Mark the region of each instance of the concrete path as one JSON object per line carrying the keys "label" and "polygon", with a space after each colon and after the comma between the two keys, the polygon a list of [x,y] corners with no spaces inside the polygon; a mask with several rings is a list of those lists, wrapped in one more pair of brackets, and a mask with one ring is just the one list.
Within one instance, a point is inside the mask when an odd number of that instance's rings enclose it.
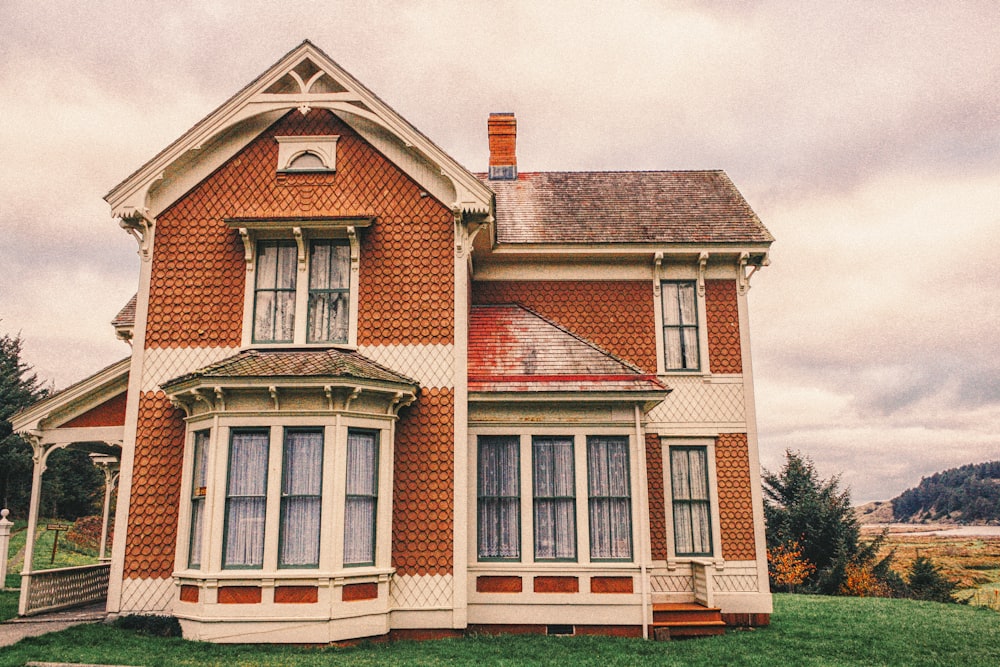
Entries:
{"label": "concrete path", "polygon": [[100,622],[104,620],[106,616],[104,603],[94,605],[33,616],[12,619],[0,624],[0,647],[11,645],[25,638],[63,630],[76,625]]}

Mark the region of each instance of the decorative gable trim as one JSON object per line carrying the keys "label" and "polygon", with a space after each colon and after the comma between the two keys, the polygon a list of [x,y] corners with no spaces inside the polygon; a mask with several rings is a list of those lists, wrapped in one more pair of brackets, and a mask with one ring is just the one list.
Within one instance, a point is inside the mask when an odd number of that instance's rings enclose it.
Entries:
{"label": "decorative gable trim", "polygon": [[492,191],[310,42],[306,40],[108,193],[104,199],[111,205],[113,216],[128,220],[139,217],[154,218],[191,188],[228,160],[276,120],[293,108],[305,113],[314,108],[329,109],[438,199],[458,211],[475,215],[489,215],[492,205]]}

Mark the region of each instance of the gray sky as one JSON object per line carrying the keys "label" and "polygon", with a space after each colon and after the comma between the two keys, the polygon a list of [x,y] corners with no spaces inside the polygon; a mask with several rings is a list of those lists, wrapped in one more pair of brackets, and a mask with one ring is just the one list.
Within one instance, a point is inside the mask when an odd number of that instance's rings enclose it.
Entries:
{"label": "gray sky", "polygon": [[1000,281],[994,265],[1000,246],[1000,10],[995,2],[712,2],[705,0],[612,3],[554,2],[147,2],[2,0],[0,18],[0,333],[22,333],[27,361],[59,389],[128,354],[108,323],[137,287],[136,243],[113,222],[102,195],[306,37],[310,39],[466,167],[483,171],[487,158],[485,120],[490,111],[516,111],[519,123],[518,157],[520,170],[725,169],[775,236],[771,266],[754,276],[750,298],[762,462],[776,470],[787,447],[811,455],[825,476],[841,473],[856,502],[890,498],[933,471],[1000,457]]}

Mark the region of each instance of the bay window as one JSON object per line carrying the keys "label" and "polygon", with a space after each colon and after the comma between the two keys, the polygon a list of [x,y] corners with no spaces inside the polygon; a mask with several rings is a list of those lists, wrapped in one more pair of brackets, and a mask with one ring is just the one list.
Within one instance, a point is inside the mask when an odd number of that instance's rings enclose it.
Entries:
{"label": "bay window", "polygon": [[377,464],[378,460],[378,444],[375,432],[350,430],[347,439],[347,464],[344,539],[344,565],[369,565],[375,563],[376,531],[376,514],[378,490]]}
{"label": "bay window", "polygon": [[266,496],[269,441],[269,433],[265,430],[232,431],[231,437],[226,499],[225,538],[223,548],[223,566],[229,568],[261,568],[263,563]]}
{"label": "bay window", "polygon": [[198,568],[201,564],[201,556],[203,543],[205,502],[207,491],[207,466],[209,449],[210,431],[202,430],[195,433],[193,447],[193,464],[191,498],[191,520],[190,543],[188,562],[190,568]]}
{"label": "bay window", "polygon": [[279,557],[279,567],[318,567],[320,543],[323,457],[323,432],[319,430],[286,429],[284,438]]}
{"label": "bay window", "polygon": [[630,560],[632,556],[631,512],[628,445],[627,438],[591,436],[587,438],[587,447],[591,560]]}
{"label": "bay window", "polygon": [[533,482],[535,559],[570,560],[576,559],[575,475],[573,438],[560,437],[536,437],[533,441]]}
{"label": "bay window", "polygon": [[519,436],[480,436],[478,442],[478,554],[480,559],[517,560],[520,556],[520,473]]}

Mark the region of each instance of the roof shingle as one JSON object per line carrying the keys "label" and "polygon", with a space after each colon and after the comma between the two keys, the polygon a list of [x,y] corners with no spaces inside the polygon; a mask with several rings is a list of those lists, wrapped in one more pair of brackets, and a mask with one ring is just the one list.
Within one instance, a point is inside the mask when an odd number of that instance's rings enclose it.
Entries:
{"label": "roof shingle", "polygon": [[502,244],[553,243],[771,243],[773,238],[724,171],[703,171],[532,172],[519,174],[515,181],[486,180],[496,195],[497,240]]}

